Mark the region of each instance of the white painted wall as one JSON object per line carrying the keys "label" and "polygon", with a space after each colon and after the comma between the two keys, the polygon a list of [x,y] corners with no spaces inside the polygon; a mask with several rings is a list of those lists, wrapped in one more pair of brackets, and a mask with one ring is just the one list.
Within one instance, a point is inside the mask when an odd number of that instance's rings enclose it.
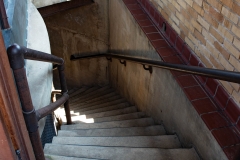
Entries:
{"label": "white painted wall", "polygon": [[[50,102],[51,93],[52,87],[52,64],[44,62],[34,61],[30,60],[26,60],[26,68],[27,76],[31,94],[33,104],[36,110],[45,106],[49,104]],[[28,15],[27,38],[27,47],[36,50],[48,53],[50,54],[51,53],[50,48],[50,44],[47,30],[44,22],[41,16],[35,6],[29,1],[28,4]],[[45,123],[45,119],[43,119],[39,121],[39,132],[41,136],[43,129]]]}

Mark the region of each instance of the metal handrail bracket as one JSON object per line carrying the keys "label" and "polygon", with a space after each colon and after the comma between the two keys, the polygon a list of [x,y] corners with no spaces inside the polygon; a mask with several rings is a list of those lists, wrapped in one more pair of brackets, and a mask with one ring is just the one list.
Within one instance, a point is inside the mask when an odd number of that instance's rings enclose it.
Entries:
{"label": "metal handrail bracket", "polygon": [[105,57],[110,58],[114,58],[122,60],[130,61],[136,63],[140,63],[140,64],[154,67],[172,70],[175,71],[183,72],[188,73],[195,75],[204,76],[211,78],[227,81],[229,82],[240,83],[240,73],[238,72],[222,70],[206,68],[195,66],[191,66],[179,64],[174,64],[160,61],[145,59],[129,56],[127,56],[119,54],[114,54],[111,53],[107,54],[99,54],[83,55],[77,54],[71,55],[70,59],[73,61],[76,60],[90,58]]}

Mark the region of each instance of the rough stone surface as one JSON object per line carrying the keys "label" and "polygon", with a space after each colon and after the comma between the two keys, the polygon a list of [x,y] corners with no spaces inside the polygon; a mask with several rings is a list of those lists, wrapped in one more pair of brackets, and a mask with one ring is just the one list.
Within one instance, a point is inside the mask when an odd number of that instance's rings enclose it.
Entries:
{"label": "rough stone surface", "polygon": [[[128,99],[130,103],[136,105],[140,110],[145,112],[153,117],[156,121],[161,122],[166,126],[166,130],[170,133],[177,133],[184,146],[195,146],[201,156],[205,159],[227,159],[221,148],[191,104],[181,88],[168,70],[153,68],[153,73],[151,74],[143,69],[142,65],[128,62],[127,63],[126,67],[114,59],[113,62],[109,63],[110,73],[110,80],[113,87],[117,89],[120,94]],[[121,0],[114,1],[110,1],[110,41],[112,50],[120,50],[129,55],[137,55],[147,57],[154,60],[159,59],[158,55],[149,43],[147,38],[137,24],[124,4]]]}
{"label": "rough stone surface", "polygon": [[[94,85],[99,85],[103,86],[108,84],[108,66],[106,58],[97,58],[85,60],[74,61],[70,61],[70,54],[79,54],[88,52],[93,53],[106,53],[108,50],[108,36],[109,32],[108,27],[108,1],[96,0],[93,4],[69,10],[60,13],[44,19],[46,23],[49,34],[52,54],[59,56],[64,58],[66,65],[65,72],[67,79],[67,83],[70,88],[78,86],[87,85],[89,86]],[[58,84],[56,79],[54,84]]]}

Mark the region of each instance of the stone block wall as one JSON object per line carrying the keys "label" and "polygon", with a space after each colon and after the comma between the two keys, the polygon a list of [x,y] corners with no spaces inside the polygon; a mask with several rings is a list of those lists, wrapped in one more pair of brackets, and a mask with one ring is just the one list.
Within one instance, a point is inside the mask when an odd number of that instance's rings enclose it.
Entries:
{"label": "stone block wall", "polygon": [[[150,0],[153,4],[167,21],[196,54],[206,66],[206,67],[211,68],[234,71],[240,71],[240,23],[239,19],[240,11],[240,0],[176,0],[178,1],[170,0]],[[223,81],[220,81],[225,88],[234,98],[239,105],[240,102],[240,85],[235,83],[231,83]]]}

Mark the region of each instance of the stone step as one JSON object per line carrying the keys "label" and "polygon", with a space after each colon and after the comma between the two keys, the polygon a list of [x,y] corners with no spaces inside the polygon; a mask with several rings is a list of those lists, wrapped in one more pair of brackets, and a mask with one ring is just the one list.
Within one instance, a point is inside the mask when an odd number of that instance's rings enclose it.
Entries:
{"label": "stone step", "polygon": [[94,92],[100,88],[101,87],[93,87],[89,88],[86,90],[81,94],[79,95],[78,93],[79,96],[73,98],[69,101],[72,103],[79,100],[79,99],[84,98],[90,95],[96,93]]}
{"label": "stone step", "polygon": [[139,118],[141,119],[126,120],[120,121],[104,122],[100,123],[84,124],[65,125],[62,125],[61,128],[62,130],[79,129],[85,129],[102,128],[115,128],[132,127],[141,127],[154,125],[154,120],[151,118]]}
{"label": "stone step", "polygon": [[163,135],[167,133],[162,125],[152,125],[154,126],[142,127],[136,127],[120,128],[116,128],[98,129],[88,129],[82,130],[84,129],[78,130],[59,130],[58,133],[58,137],[62,136],[65,137],[77,137],[81,136],[88,137],[105,137],[112,136],[110,137],[127,136],[150,136]]}
{"label": "stone step", "polygon": [[69,95],[73,94],[75,92],[81,88],[73,87],[75,88],[70,89],[68,92]]}
{"label": "stone step", "polygon": [[90,88],[88,87],[83,87],[81,88],[70,94],[69,93],[70,97],[70,100],[75,98],[83,93]]}
{"label": "stone step", "polygon": [[[84,102],[82,102],[83,103],[92,103],[100,101],[100,100],[109,99],[110,97],[118,95],[116,92],[110,92],[112,93],[102,94],[101,96],[88,100]],[[81,104],[81,102],[80,103],[78,104]]]}
{"label": "stone step", "polygon": [[[106,107],[115,105],[126,102],[127,101],[123,98],[119,99],[118,99],[111,101],[103,103],[100,103],[100,104],[88,107],[84,108],[86,107],[83,108],[80,106],[78,107],[72,107],[74,108],[70,107],[74,110],[74,109],[78,109],[78,111],[83,112],[92,110]],[[82,108],[78,108],[80,107]]]}
{"label": "stone step", "polygon": [[168,149],[181,148],[181,145],[176,135],[165,135],[161,136],[141,136],[121,137],[54,137],[52,143],[55,144],[73,145],[92,146],[119,147],[117,146],[126,147],[136,147],[157,148],[161,148]]}
{"label": "stone step", "polygon": [[125,102],[123,103],[121,103],[116,105],[100,108],[96,109],[83,112],[81,112],[77,109],[73,110],[75,112],[80,112],[81,115],[86,115],[96,113],[109,111],[118,109],[122,109],[130,106],[129,103]]}
{"label": "stone step", "polygon": [[[133,113],[121,115],[107,117],[97,118],[86,118],[86,115],[78,115],[77,113],[75,114],[71,114],[72,116],[71,115],[72,120],[75,124],[82,123],[96,123],[107,122],[114,121],[127,120],[134,119],[143,118],[145,117],[145,113],[143,112],[136,112],[134,113]],[[65,115],[61,115],[62,121],[64,125],[65,123],[63,122],[67,122],[66,117]]]}
{"label": "stone step", "polygon": [[71,105],[71,108],[80,108],[78,109],[82,108],[86,108],[94,106],[101,104],[109,103],[110,102],[116,100],[123,98],[122,97],[118,95],[116,95],[111,97],[110,97],[106,99],[104,99],[94,102],[91,103],[90,101],[90,103],[86,102],[87,103],[82,103]]}
{"label": "stone step", "polygon": [[113,110],[104,112],[95,113],[86,115],[86,118],[98,118],[105,117],[114,116],[118,115],[131,113],[136,112],[137,112],[137,108],[134,106],[130,107],[128,107],[126,108]]}
{"label": "stone step", "polygon": [[198,156],[193,148],[189,149],[169,149],[147,148],[139,148],[117,147],[110,147],[88,146],[84,146],[53,144],[46,144],[44,150],[45,154],[50,154],[64,156],[78,157],[91,158],[105,159],[124,160],[128,159],[145,160],[157,160],[161,159],[166,160],[199,160]]}
{"label": "stone step", "polygon": [[113,121],[125,120],[136,119],[145,117],[145,113],[143,112],[134,112],[136,113],[132,113],[119,115],[107,117],[97,118],[93,118],[94,123],[106,122]]}
{"label": "stone step", "polygon": [[114,90],[110,88],[108,87],[110,86],[105,86],[107,87],[104,87],[94,91],[95,92],[91,92],[90,95],[86,96],[83,95],[80,97],[79,98],[77,101],[74,101],[74,104],[79,103],[84,103],[86,101],[93,99],[102,95],[103,95],[114,92]]}
{"label": "stone step", "polygon": [[45,159],[48,160],[97,160],[99,159],[85,158],[71,157],[61,156],[46,154],[45,155]]}

